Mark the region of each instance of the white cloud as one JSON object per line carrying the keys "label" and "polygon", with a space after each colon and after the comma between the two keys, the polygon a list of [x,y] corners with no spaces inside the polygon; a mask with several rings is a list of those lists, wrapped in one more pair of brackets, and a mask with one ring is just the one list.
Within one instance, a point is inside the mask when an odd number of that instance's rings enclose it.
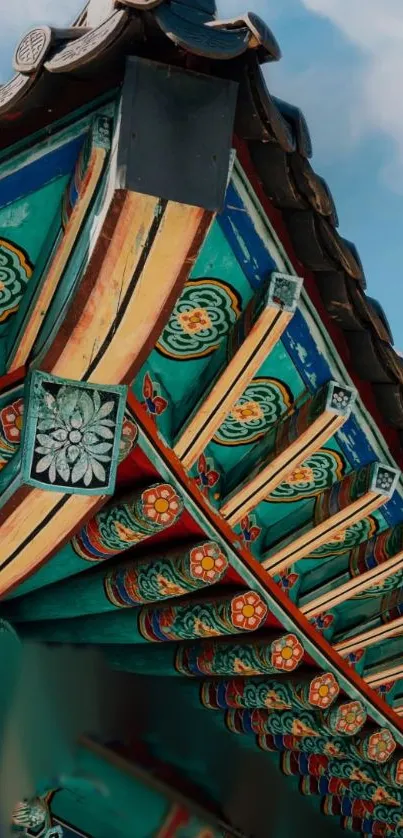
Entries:
{"label": "white cloud", "polygon": [[[359,49],[365,60],[364,72],[360,74],[359,80],[357,121],[363,134],[367,131],[381,131],[393,141],[394,153],[383,174],[389,186],[399,192],[403,192],[403,100],[401,94],[401,80],[403,76],[403,0],[301,0],[304,6],[310,11],[326,17],[341,31],[346,38]],[[348,87],[345,95],[349,95]]]}

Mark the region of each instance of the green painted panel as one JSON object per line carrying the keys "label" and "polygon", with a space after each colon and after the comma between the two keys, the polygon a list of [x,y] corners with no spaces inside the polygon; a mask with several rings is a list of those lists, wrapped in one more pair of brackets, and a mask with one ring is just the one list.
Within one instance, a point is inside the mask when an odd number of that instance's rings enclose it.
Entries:
{"label": "green painted panel", "polygon": [[55,796],[52,808],[54,815],[79,827],[81,831],[86,832],[94,838],[124,838],[131,835],[140,838],[153,838],[169,812],[170,802],[156,791],[121,771],[111,764],[88,751],[82,749],[77,755],[76,770],[79,775],[95,778],[94,792],[83,795],[62,791]]}
{"label": "green painted panel", "polygon": [[0,236],[12,241],[16,245],[24,249],[32,263],[35,264],[46,237],[50,225],[57,210],[59,210],[62,196],[70,176],[56,178],[37,191],[5,207],[0,210]]}
{"label": "green painted panel", "polygon": [[[196,379],[207,385],[225,358],[220,351],[230,328],[254,294],[217,222],[215,222],[204,243],[185,289],[178,301],[168,324],[160,337],[157,347],[151,354],[147,364],[140,373],[134,384],[134,392],[139,399],[143,401],[143,385],[144,375],[148,371],[152,379],[164,382],[170,410],[173,416],[170,425],[177,431],[194,405],[195,391],[194,383]],[[197,309],[200,318],[198,323],[187,322],[186,314],[191,309]]]}
{"label": "green painted panel", "polygon": [[[213,440],[207,448],[207,453],[214,461],[215,465],[223,474],[239,462],[240,457],[244,456],[252,449],[253,445],[291,406],[304,392],[304,384],[282,343],[280,341],[259,369],[245,392],[245,401],[257,403],[264,416],[261,420],[242,422],[236,409],[238,405],[242,405],[244,398],[238,402],[234,410],[219,429]],[[244,433],[247,441],[240,445]]]}
{"label": "green painted panel", "polygon": [[[53,246],[57,230],[55,219],[60,213],[60,202],[69,177],[59,177],[35,192],[7,206],[0,210],[0,251],[2,259],[2,273],[0,291],[0,332],[13,334],[18,326],[20,310],[23,305],[25,290],[30,298],[41,276],[49,252]],[[0,371],[4,375],[5,369],[3,362]]]}

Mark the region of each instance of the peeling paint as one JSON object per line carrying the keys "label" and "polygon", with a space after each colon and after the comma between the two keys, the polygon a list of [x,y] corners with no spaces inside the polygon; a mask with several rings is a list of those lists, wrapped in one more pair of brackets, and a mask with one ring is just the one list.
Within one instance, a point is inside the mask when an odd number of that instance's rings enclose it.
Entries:
{"label": "peeling paint", "polygon": [[29,216],[29,205],[27,201],[19,206],[11,206],[5,209],[0,212],[0,227],[5,229],[8,228],[18,228]]}
{"label": "peeling paint", "polygon": [[297,353],[299,358],[302,363],[306,363],[308,353],[307,352],[306,348],[301,344],[297,343],[295,346],[295,350]]}
{"label": "peeling paint", "polygon": [[340,442],[346,447],[354,462],[360,464],[361,462],[360,457],[357,453],[356,448],[356,441],[353,436],[346,433],[339,429],[337,436]]}

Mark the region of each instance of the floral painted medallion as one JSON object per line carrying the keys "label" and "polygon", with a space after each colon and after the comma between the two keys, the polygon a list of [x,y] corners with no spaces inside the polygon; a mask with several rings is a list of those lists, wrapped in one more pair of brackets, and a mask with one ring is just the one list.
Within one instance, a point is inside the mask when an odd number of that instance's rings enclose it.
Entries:
{"label": "floral painted medallion", "polygon": [[370,516],[360,521],[348,528],[337,531],[333,536],[331,541],[315,550],[305,558],[314,559],[320,559],[337,554],[348,552],[361,543],[372,537],[378,531],[379,523],[374,516]]}
{"label": "floral painted medallion", "polygon": [[15,394],[11,403],[5,405],[0,411],[0,471],[10,461],[18,449],[21,441],[24,416],[24,400],[21,398],[15,398]]}
{"label": "floral painted medallion", "polygon": [[222,445],[231,446],[255,443],[291,406],[293,400],[291,392],[287,386],[280,380],[262,377],[253,379],[221,425],[214,437],[214,442]]}
{"label": "floral painted medallion", "polygon": [[124,412],[126,387],[101,387],[60,379],[35,371],[28,380],[25,401],[28,405],[23,442],[23,477],[25,484],[71,493],[108,494],[113,493],[120,450]]}
{"label": "floral painted medallion", "polygon": [[308,458],[301,465],[296,467],[282,484],[276,488],[266,500],[270,502],[294,502],[318,495],[343,477],[345,467],[342,457],[335,450],[323,448]]}
{"label": "floral painted medallion", "polygon": [[217,279],[204,278],[197,280],[191,280],[186,283],[183,291],[175,306],[172,314],[160,337],[156,347],[161,354],[177,360],[192,360],[210,355],[217,349],[241,313],[241,301],[236,291],[229,285]]}
{"label": "floral painted medallion", "polygon": [[27,284],[33,273],[33,268],[24,252],[14,244],[4,239],[0,239],[0,324],[2,324],[18,311],[19,306]]}

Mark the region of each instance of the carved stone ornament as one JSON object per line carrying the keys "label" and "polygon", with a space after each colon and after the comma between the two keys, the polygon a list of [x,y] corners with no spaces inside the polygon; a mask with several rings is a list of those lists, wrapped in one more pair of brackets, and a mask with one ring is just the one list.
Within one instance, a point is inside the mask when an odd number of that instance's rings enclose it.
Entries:
{"label": "carved stone ornament", "polygon": [[101,55],[118,37],[125,27],[128,20],[128,12],[121,10],[113,14],[99,26],[76,40],[65,45],[44,65],[49,72],[68,72],[85,65],[89,63]]}
{"label": "carved stone ornament", "polygon": [[9,111],[24,97],[34,82],[34,78],[28,75],[18,74],[7,83],[0,87],[0,115]]}
{"label": "carved stone ornament", "polygon": [[44,61],[52,41],[52,32],[49,26],[41,26],[30,30],[22,39],[19,43],[15,52],[13,60],[14,69],[18,72],[30,74],[36,72],[41,66]]}
{"label": "carved stone ornament", "polygon": [[127,387],[120,386],[95,385],[58,378],[35,370],[27,381],[25,395],[27,407],[23,433],[22,479],[24,484],[52,491],[101,495],[112,494],[115,486],[116,473],[119,457]]}

